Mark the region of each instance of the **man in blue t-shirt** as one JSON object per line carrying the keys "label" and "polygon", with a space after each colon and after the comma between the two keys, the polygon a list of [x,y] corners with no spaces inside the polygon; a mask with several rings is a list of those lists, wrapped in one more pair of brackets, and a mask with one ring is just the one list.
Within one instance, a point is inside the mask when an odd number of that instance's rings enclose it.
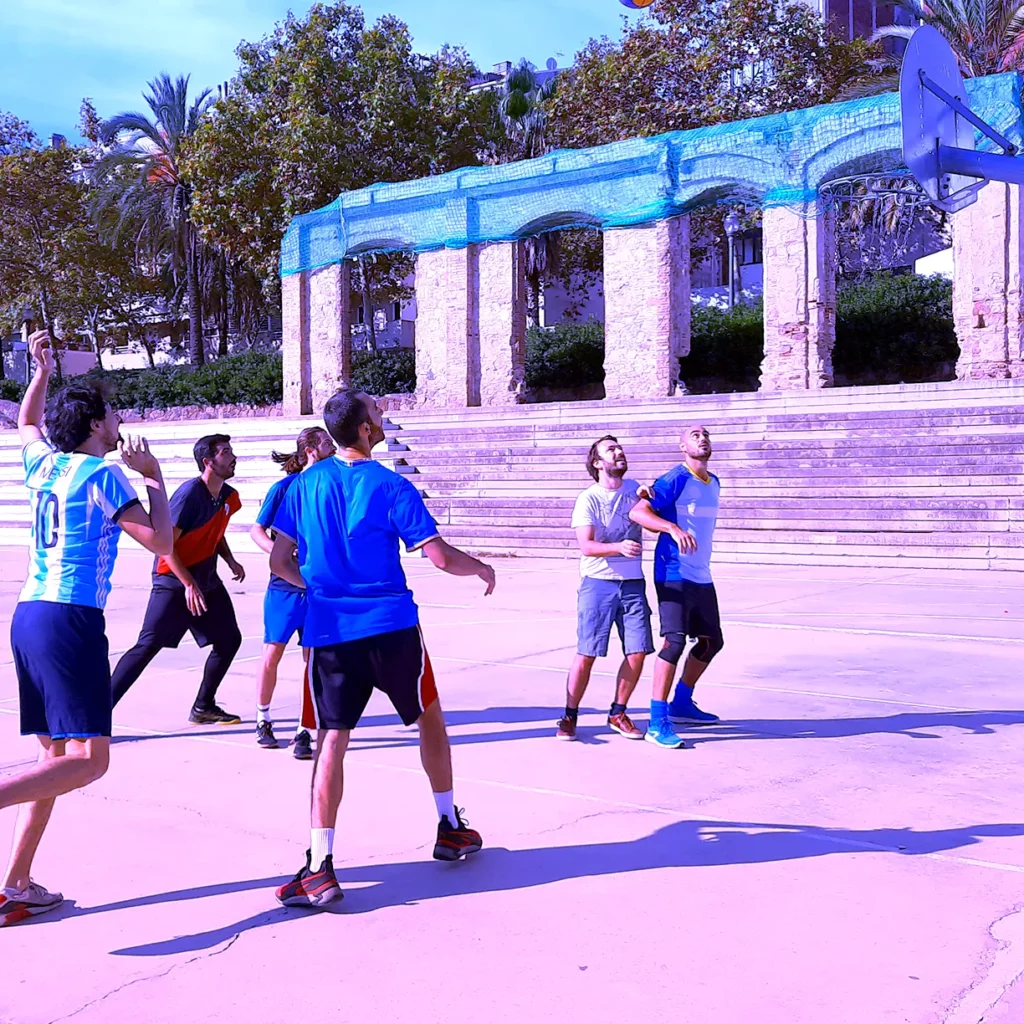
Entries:
{"label": "man in blue t-shirt", "polygon": [[[305,590],[271,573],[264,601],[264,652],[257,679],[257,744],[264,749],[276,749],[279,745],[273,731],[270,707],[277,681],[278,668],[288,643],[295,634],[302,644],[306,610]],[[332,457],[337,449],[330,436],[323,427],[308,427],[299,434],[294,453],[271,452],[271,457],[287,475],[272,486],[265,497],[249,535],[260,549],[269,555],[273,548],[273,522],[290,487],[300,473],[323,459]],[[292,753],[296,759],[307,760],[312,758],[310,729],[315,729],[315,723],[305,720],[311,708],[307,709],[308,676],[304,673],[302,701]],[[308,672],[308,646],[303,653]]]}
{"label": "man in blue t-shirt", "polygon": [[[21,804],[13,841],[11,858],[0,888],[0,928],[57,908],[64,898],[30,879],[31,865],[57,797],[90,784],[107,772],[112,715],[111,682],[104,614],[121,531],[157,555],[169,553],[173,542],[170,510],[158,462],[142,439],[124,441],[119,434],[120,420],[96,383],[73,382],[56,393],[44,410],[48,382],[54,365],[47,331],[31,335],[28,348],[36,369],[19,410],[18,427],[32,512],[29,573],[11,622],[11,645],[18,685],[22,735],[37,735],[41,747],[38,763],[20,774],[0,781],[0,809]],[[104,459],[120,445],[123,463],[144,477],[151,507],[147,513],[119,466]]]}
{"label": "man in blue t-shirt", "polygon": [[423,646],[417,610],[401,564],[399,541],[410,551],[422,549],[435,566],[452,575],[481,577],[489,595],[495,586],[494,569],[444,542],[419,493],[410,482],[371,459],[372,448],[384,438],[381,413],[372,397],[353,389],[332,396],[324,410],[324,424],[339,448],[337,456],[317,463],[293,482],[274,520],[275,540],[270,559],[271,572],[307,591],[307,605],[303,644],[312,648],[311,676],[318,731],[312,790],[311,841],[305,864],[292,881],[277,890],[277,900],[286,905],[321,906],[343,896],[333,870],[332,852],[335,822],[342,795],[342,762],[351,735],[375,687],[387,694],[405,725],[419,725],[421,758],[432,787],[439,820],[433,857],[453,861],[482,848],[481,835],[468,827],[454,804],[450,748],[430,663]]}
{"label": "man in blue t-shirt", "polygon": [[[651,489],[650,501],[640,501],[629,514],[635,522],[660,534],[655,552],[654,575],[664,645],[656,660],[649,727],[645,739],[664,748],[673,749],[684,745],[669,723],[713,724],[719,717],[699,709],[693,701],[693,689],[711,661],[724,646],[717,597],[710,570],[713,537],[719,508],[720,480],[706,468],[713,450],[708,429],[698,425],[684,430],[680,445],[685,461],[658,479]],[[672,702],[668,702],[676,668],[686,649],[687,636],[696,641],[685,659],[679,684]],[[682,537],[674,537],[666,523],[683,528]]]}

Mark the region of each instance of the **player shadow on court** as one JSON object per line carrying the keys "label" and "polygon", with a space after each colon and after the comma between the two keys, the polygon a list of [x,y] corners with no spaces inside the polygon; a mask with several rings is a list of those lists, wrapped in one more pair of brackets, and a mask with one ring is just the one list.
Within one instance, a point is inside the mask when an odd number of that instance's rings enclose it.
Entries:
{"label": "player shadow on court", "polygon": [[[487,848],[460,864],[446,866],[430,860],[357,866],[336,865],[336,872],[346,897],[335,913],[345,916],[450,897],[525,889],[583,877],[596,877],[676,867],[757,864],[838,854],[875,852],[901,856],[929,855],[977,844],[982,837],[1012,837],[1024,835],[1024,822],[919,831],[908,828],[852,830],[744,822],[686,820],[670,824],[636,840],[514,850],[499,847]],[[311,911],[275,907],[222,927],[110,951],[118,956],[167,956],[212,948],[232,940],[244,932],[310,916]],[[266,892],[288,880],[286,876],[217,884],[161,894],[80,910],[76,916],[266,888]]]}
{"label": "player shadow on court", "polygon": [[1024,724],[1024,710],[981,710],[965,712],[958,711],[950,712],[937,711],[897,713],[892,715],[826,719],[741,719],[726,721],[711,727],[678,727],[689,743],[697,744],[735,740],[826,738],[843,738],[874,734],[899,734],[915,739],[942,739],[946,737],[932,730],[953,728],[974,735],[996,734],[998,726]]}

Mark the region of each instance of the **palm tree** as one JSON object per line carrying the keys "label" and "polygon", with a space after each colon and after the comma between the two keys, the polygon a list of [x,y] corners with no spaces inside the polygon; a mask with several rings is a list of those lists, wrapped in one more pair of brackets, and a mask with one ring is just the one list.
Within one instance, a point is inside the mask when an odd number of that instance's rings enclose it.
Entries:
{"label": "palm tree", "polygon": [[99,160],[95,173],[102,189],[99,204],[116,233],[131,231],[138,246],[157,264],[168,267],[176,284],[183,268],[189,315],[189,358],[195,367],[205,362],[202,333],[202,309],[200,277],[203,245],[191,220],[192,187],[179,168],[183,150],[211,102],[209,89],[203,91],[190,105],[188,98],[189,75],[173,80],[165,73],[148,83],[149,93],[143,97],[152,115],[127,111],[102,122],[101,139],[111,150]]}
{"label": "palm tree", "polygon": [[[506,77],[499,99],[499,112],[506,135],[505,158],[512,161],[530,159],[540,156],[549,151],[547,136],[547,103],[555,95],[556,81],[553,75],[543,82],[539,80],[535,66],[523,59]],[[539,324],[539,309],[543,279],[556,271],[558,263],[557,233],[550,232],[528,237],[525,241],[525,273],[527,284],[527,316],[530,323]]]}

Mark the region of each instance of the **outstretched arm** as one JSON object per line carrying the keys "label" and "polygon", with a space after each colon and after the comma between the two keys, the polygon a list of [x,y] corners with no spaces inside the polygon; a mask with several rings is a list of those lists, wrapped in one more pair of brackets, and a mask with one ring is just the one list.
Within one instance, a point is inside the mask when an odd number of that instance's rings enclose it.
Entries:
{"label": "outstretched arm", "polygon": [[19,409],[18,428],[21,442],[24,446],[32,441],[44,439],[43,426],[48,382],[54,367],[53,353],[50,347],[50,336],[46,330],[33,333],[28,340],[29,352],[35,364],[35,371],[26,391]]}
{"label": "outstretched arm", "polygon": [[641,499],[630,511],[629,518],[633,522],[652,532],[671,536],[683,554],[691,554],[697,551],[697,544],[695,538],[676,524],[672,523],[655,513],[649,501]]}
{"label": "outstretched arm", "polygon": [[426,542],[422,549],[434,566],[447,573],[458,576],[479,576],[486,584],[485,597],[493,592],[496,582],[494,569],[489,565],[454,547],[439,537]]}

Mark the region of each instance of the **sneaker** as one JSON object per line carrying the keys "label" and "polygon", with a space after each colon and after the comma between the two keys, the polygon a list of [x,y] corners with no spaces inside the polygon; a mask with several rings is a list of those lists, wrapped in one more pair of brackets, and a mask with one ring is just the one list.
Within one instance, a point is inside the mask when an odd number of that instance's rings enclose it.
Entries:
{"label": "sneaker", "polygon": [[45,888],[30,880],[28,887],[21,891],[10,888],[0,889],[0,927],[14,925],[31,917],[51,911],[59,907],[63,902],[62,893],[50,893]]}
{"label": "sneaker", "polygon": [[225,711],[217,705],[213,705],[210,709],[203,709],[193,706],[189,716],[189,722],[193,724],[205,724],[232,725],[241,723],[241,717]]}
{"label": "sneaker", "polygon": [[335,876],[332,856],[328,855],[317,871],[312,871],[310,864],[310,851],[307,849],[305,865],[294,878],[276,891],[276,898],[284,906],[319,907],[341,899],[344,895]]}
{"label": "sneaker", "polygon": [[611,714],[608,719],[608,724],[611,729],[623,736],[630,739],[638,740],[643,739],[644,733],[638,729],[625,712],[612,716]]}
{"label": "sneaker", "polygon": [[266,749],[277,749],[279,744],[273,732],[273,725],[271,721],[267,720],[262,722],[257,722],[257,743],[259,747]]}
{"label": "sneaker", "polygon": [[655,722],[651,721],[644,736],[646,741],[667,749],[677,749],[685,746],[683,739],[675,733],[668,721]]}
{"label": "sneaker", "polygon": [[681,700],[677,699],[670,702],[668,716],[670,722],[678,724],[714,724],[720,721],[719,716],[704,711],[697,707],[691,698],[685,698]]}
{"label": "sneaker", "polygon": [[455,861],[470,853],[477,852],[482,848],[482,839],[478,832],[467,827],[467,823],[461,817],[461,809],[456,809],[457,825],[453,826],[446,815],[442,817],[438,826],[437,837],[433,853],[434,859],[449,861]]}
{"label": "sneaker", "polygon": [[293,748],[293,758],[300,760],[311,760],[313,756],[310,732],[301,729],[295,736]]}
{"label": "sneaker", "polygon": [[556,739],[572,741],[577,739],[577,724],[575,720],[563,717],[557,722]]}

